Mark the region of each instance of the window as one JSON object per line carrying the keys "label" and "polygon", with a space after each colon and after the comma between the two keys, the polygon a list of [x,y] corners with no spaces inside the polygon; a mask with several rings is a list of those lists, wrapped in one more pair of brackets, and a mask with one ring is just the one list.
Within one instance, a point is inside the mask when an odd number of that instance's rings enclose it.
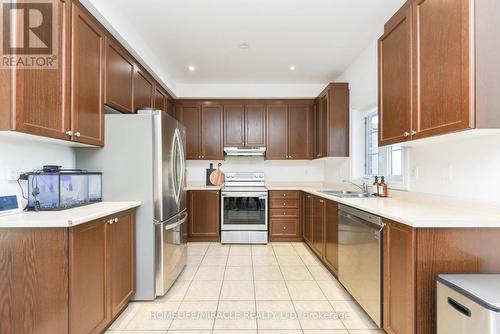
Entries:
{"label": "window", "polygon": [[376,176],[385,176],[386,182],[393,188],[406,188],[405,168],[406,166],[406,149],[400,145],[395,145],[378,148],[378,111],[375,111],[368,114],[365,118],[365,176],[370,178]]}
{"label": "window", "polygon": [[370,176],[374,176],[379,174],[379,160],[378,137],[378,114],[379,113],[375,112],[365,117],[365,175]]}

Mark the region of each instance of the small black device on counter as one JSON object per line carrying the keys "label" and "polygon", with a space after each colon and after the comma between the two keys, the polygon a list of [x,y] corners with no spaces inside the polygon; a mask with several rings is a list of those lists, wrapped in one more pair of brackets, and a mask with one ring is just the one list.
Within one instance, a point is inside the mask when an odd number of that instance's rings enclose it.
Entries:
{"label": "small black device on counter", "polygon": [[210,165],[208,169],[206,169],[206,184],[207,186],[211,186],[213,185],[210,181],[210,175],[216,170],[213,165],[213,163],[210,163]]}
{"label": "small black device on counter", "polygon": [[98,172],[88,172],[83,170],[73,169],[62,169],[58,166],[44,166],[44,168],[24,175],[28,181],[28,202],[27,209],[37,211],[47,211],[60,210],[90,204],[102,201],[102,173]]}

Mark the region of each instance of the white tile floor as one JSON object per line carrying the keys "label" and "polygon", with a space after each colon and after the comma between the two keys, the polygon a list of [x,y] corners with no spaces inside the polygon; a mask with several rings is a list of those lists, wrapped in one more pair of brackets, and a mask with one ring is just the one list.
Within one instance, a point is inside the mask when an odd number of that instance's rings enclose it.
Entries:
{"label": "white tile floor", "polygon": [[339,283],[316,258],[304,243],[275,243],[247,246],[240,245],[228,246],[217,243],[188,243],[188,265],[173,286],[165,296],[152,302],[132,302],[106,333],[111,334],[139,334],[143,333],[170,334],[258,334],[376,334],[381,333],[374,324]]}

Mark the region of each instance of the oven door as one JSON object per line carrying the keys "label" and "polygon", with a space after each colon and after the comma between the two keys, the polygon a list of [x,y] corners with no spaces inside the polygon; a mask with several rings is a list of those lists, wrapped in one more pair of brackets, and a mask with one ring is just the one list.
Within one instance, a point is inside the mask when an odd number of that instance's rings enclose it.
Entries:
{"label": "oven door", "polygon": [[221,230],[230,231],[264,231],[268,230],[268,197],[267,192],[222,192],[221,211]]}

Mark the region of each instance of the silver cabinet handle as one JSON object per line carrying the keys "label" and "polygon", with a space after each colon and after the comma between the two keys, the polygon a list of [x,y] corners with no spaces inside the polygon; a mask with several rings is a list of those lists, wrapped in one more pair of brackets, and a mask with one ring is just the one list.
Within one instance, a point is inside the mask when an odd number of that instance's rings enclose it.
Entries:
{"label": "silver cabinet handle", "polygon": [[106,222],[111,225],[114,223],[114,220],[112,219],[110,219]]}
{"label": "silver cabinet handle", "polygon": [[80,137],[81,135],[81,133],[80,132],[76,132],[75,135],[76,137]]}
{"label": "silver cabinet handle", "polygon": [[118,218],[114,218],[114,223],[116,223],[120,220]]}
{"label": "silver cabinet handle", "polygon": [[66,135],[71,136],[73,135],[73,132],[70,130],[69,130],[65,132]]}
{"label": "silver cabinet handle", "polygon": [[414,130],[412,130],[411,133],[412,136],[417,134],[418,133]]}
{"label": "silver cabinet handle", "polygon": [[286,206],[286,203],[284,201],[283,206]]}
{"label": "silver cabinet handle", "polygon": [[411,134],[407,131],[405,131],[403,135],[405,137],[411,136],[409,135]]}
{"label": "silver cabinet handle", "polygon": [[283,230],[286,230],[286,226],[283,226]]}
{"label": "silver cabinet handle", "polygon": [[283,212],[283,215],[286,215],[286,212]]}
{"label": "silver cabinet handle", "polygon": [[324,200],[321,200],[318,202],[323,203],[324,203]]}

